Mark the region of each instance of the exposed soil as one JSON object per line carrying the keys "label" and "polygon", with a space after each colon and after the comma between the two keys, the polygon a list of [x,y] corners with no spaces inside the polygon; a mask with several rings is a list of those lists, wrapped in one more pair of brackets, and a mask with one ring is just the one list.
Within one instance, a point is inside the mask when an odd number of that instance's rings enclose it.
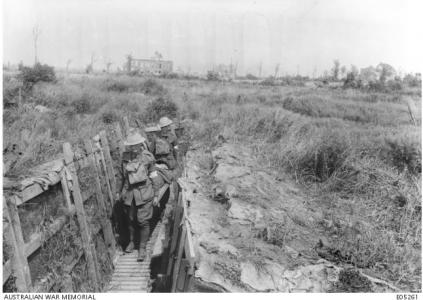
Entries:
{"label": "exposed soil", "polygon": [[182,179],[187,192],[191,192],[189,207],[189,217],[199,258],[195,278],[204,286],[213,286],[221,290],[235,292],[260,291],[299,292],[326,292],[347,290],[356,291],[388,291],[387,287],[373,284],[358,270],[344,272],[346,258],[336,256],[337,252],[327,247],[329,238],[324,227],[324,213],[317,203],[310,200],[295,183],[282,174],[263,168],[249,149],[242,145],[225,143],[208,155],[204,149],[198,148],[187,153],[186,176]]}

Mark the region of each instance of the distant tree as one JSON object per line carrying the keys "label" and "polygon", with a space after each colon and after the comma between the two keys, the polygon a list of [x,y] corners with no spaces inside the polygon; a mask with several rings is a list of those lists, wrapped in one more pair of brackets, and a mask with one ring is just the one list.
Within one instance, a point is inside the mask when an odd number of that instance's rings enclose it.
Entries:
{"label": "distant tree", "polygon": [[276,64],[275,68],[274,77],[275,78],[276,78],[279,71],[280,63]]}
{"label": "distant tree", "polygon": [[56,77],[55,73],[54,68],[48,65],[44,64],[36,63],[32,68],[23,66],[21,67],[19,76],[23,83],[24,88],[29,90],[38,82],[42,81],[45,82],[56,82]]}
{"label": "distant tree", "polygon": [[421,87],[422,85],[421,74],[419,73],[413,74],[409,73],[404,76],[403,81],[405,84],[411,87]]}
{"label": "distant tree", "polygon": [[85,73],[92,73],[94,70],[94,64],[96,60],[95,58],[95,54],[94,51],[91,55],[90,64],[88,64],[85,71],[87,72]]}
{"label": "distant tree", "polygon": [[68,59],[66,63],[66,72],[67,76],[69,72],[69,67],[72,61],[71,59]]}
{"label": "distant tree", "polygon": [[207,80],[211,81],[215,81],[220,80],[220,76],[219,76],[218,72],[212,71],[211,70],[207,72]]}
{"label": "distant tree", "polygon": [[107,60],[106,65],[106,72],[109,73],[111,65],[114,64],[109,60]]}
{"label": "distant tree", "polygon": [[249,73],[245,75],[246,79],[251,80],[256,80],[259,78]]}
{"label": "distant tree", "polygon": [[235,78],[237,77],[237,73],[238,63],[237,61],[233,67],[233,74]]}
{"label": "distant tree", "polygon": [[33,31],[34,50],[34,65],[38,63],[38,40],[41,33],[40,29],[39,28],[38,24],[34,26]]}
{"label": "distant tree", "polygon": [[131,72],[132,62],[133,58],[131,54],[127,54],[126,57],[127,60],[125,68],[126,68],[127,72]]}
{"label": "distant tree", "polygon": [[347,73],[347,67],[346,66],[342,66],[340,69],[340,73],[341,77],[344,77]]}
{"label": "distant tree", "polygon": [[378,81],[378,73],[375,67],[371,66],[369,66],[369,67],[361,69],[359,77],[363,81],[365,85],[370,83]]}
{"label": "distant tree", "polygon": [[390,65],[385,63],[379,63],[377,67],[376,66],[376,70],[379,74],[379,81],[383,84],[385,84],[388,79],[390,79],[395,76],[396,72],[394,68]]}
{"label": "distant tree", "polygon": [[261,78],[262,72],[262,62],[260,62],[259,66],[258,77]]}
{"label": "distant tree", "polygon": [[351,65],[350,69],[350,73],[351,73],[356,77],[358,77],[359,73],[359,72],[358,68],[354,65]]}
{"label": "distant tree", "polygon": [[336,81],[337,80],[338,80],[340,72],[340,63],[338,59],[337,59],[335,60],[334,61],[334,65],[332,69],[331,70],[332,75],[332,79]]}
{"label": "distant tree", "polygon": [[359,87],[360,84],[358,80],[358,70],[356,66],[352,65],[351,66],[350,71],[347,72],[346,77],[344,81],[344,87],[347,88],[347,87],[352,88]]}

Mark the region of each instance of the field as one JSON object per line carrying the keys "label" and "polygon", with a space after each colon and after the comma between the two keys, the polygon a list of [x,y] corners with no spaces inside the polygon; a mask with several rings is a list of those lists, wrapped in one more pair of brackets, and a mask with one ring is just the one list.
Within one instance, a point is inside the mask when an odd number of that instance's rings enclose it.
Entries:
{"label": "field", "polygon": [[[349,263],[359,268],[371,270],[380,277],[408,290],[421,291],[421,91],[409,90],[393,93],[364,92],[356,89],[271,86],[198,80],[150,79],[136,77],[74,74],[69,77],[62,77],[55,83],[37,83],[30,92],[23,94],[21,105],[3,109],[3,147],[9,149],[4,159],[14,161],[6,176],[15,177],[22,176],[28,168],[60,156],[64,141],[77,144],[125,116],[129,117],[132,126],[157,120],[162,112],[166,111],[173,117],[186,120],[193,143],[209,150],[217,144],[219,135],[229,143],[241,143],[249,147],[263,166],[287,175],[299,184],[311,200],[318,204],[325,213],[322,224],[331,235],[330,247],[338,262]],[[12,97],[18,97],[13,92],[14,79],[6,74],[4,78],[4,90],[11,90]],[[416,108],[412,121],[409,108],[410,101]],[[18,150],[11,154],[13,144]],[[172,102],[176,104],[176,112],[172,106]]]}

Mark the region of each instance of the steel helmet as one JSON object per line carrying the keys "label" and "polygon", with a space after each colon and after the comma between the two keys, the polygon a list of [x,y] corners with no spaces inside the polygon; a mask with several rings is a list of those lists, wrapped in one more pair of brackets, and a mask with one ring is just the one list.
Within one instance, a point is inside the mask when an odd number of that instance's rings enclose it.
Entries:
{"label": "steel helmet", "polygon": [[145,128],[145,132],[157,132],[161,130],[160,126],[158,125],[152,124],[150,125]]}
{"label": "steel helmet", "polygon": [[131,133],[124,142],[125,147],[126,146],[129,146],[141,144],[144,144],[146,140],[145,139],[140,133],[136,132],[132,133]]}
{"label": "steel helmet", "polygon": [[162,128],[173,124],[172,120],[171,120],[167,117],[162,117],[159,122],[159,126]]}

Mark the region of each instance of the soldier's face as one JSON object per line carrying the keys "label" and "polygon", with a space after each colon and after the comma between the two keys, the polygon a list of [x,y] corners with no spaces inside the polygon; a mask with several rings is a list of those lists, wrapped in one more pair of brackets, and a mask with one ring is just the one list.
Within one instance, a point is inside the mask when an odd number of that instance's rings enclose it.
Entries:
{"label": "soldier's face", "polygon": [[161,133],[164,134],[165,134],[169,133],[171,129],[170,126],[165,126],[167,127],[162,127],[161,129]]}
{"label": "soldier's face", "polygon": [[143,147],[142,148],[142,144],[138,144],[136,145],[132,145],[128,147],[128,151],[130,152],[137,153],[141,152]]}

